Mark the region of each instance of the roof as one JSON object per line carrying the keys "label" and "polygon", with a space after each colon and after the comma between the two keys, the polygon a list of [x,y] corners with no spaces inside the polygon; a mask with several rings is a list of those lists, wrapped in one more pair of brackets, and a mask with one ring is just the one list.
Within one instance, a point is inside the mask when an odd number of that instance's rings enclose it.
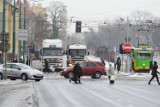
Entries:
{"label": "roof", "polygon": [[87,46],[85,45],[80,44],[76,43],[77,44],[69,45],[69,49],[87,49]]}
{"label": "roof", "polygon": [[53,47],[51,46],[56,47],[62,47],[62,40],[58,39],[46,39],[42,41],[43,47]]}

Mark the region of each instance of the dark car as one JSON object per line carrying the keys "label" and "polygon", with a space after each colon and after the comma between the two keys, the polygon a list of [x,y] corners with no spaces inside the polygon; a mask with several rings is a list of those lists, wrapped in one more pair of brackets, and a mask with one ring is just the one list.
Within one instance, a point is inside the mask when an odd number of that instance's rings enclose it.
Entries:
{"label": "dark car", "polygon": [[[91,76],[93,78],[98,79],[102,76],[100,75],[106,75],[106,71],[105,67],[101,62],[95,61],[84,61],[80,63],[80,65],[82,68],[82,74],[83,72],[82,76]],[[60,75],[66,77],[64,78],[69,78],[73,76],[72,70],[73,72],[73,67],[68,67],[67,69],[63,69],[65,70],[61,72]]]}

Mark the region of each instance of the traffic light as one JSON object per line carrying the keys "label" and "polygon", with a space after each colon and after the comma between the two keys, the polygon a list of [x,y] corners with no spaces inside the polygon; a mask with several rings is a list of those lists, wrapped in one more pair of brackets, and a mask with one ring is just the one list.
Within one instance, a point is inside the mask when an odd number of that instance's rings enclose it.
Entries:
{"label": "traffic light", "polygon": [[81,33],[82,22],[80,21],[76,21],[76,25],[75,32],[77,33]]}
{"label": "traffic light", "polygon": [[123,50],[123,46],[124,44],[123,43],[119,45],[119,53],[121,54],[125,54],[127,53]]}

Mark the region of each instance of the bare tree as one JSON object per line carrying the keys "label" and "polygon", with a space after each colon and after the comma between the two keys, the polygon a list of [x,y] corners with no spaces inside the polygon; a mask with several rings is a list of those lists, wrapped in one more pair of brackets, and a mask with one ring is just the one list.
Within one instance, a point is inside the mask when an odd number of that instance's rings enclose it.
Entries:
{"label": "bare tree", "polygon": [[66,33],[67,29],[66,31],[67,27],[67,15],[66,17],[67,13],[66,8],[63,4],[63,3],[56,1],[52,1],[49,7],[48,8],[48,14],[50,15],[48,15],[50,19],[49,19],[51,22],[51,26],[52,30],[51,34],[51,38],[61,38],[65,37],[67,32]]}

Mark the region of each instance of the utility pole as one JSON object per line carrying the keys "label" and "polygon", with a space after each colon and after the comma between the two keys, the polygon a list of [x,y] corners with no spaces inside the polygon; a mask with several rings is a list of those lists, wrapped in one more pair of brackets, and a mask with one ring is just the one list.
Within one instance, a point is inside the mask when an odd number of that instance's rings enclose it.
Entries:
{"label": "utility pole", "polygon": [[[128,16],[127,19],[127,35],[126,42],[129,43],[129,26],[130,24]],[[127,74],[128,70],[128,52],[127,54],[126,65],[125,63],[126,66],[125,71]]]}
{"label": "utility pole", "polygon": [[[5,33],[6,25],[6,18],[5,20],[6,16],[6,0],[3,0],[3,24],[2,29],[3,27],[2,32],[3,33]],[[7,79],[6,76],[6,55],[4,51],[3,51],[2,50],[3,60],[2,62],[5,63],[4,66],[5,64],[4,69],[4,75],[5,73],[4,77],[5,81]],[[3,39],[3,46],[5,46],[5,43]],[[3,38],[5,38],[5,35],[3,35]],[[3,47],[3,50],[6,48],[4,47]]]}
{"label": "utility pole", "polygon": [[[6,0],[3,0],[3,21],[2,22],[3,24],[2,24],[2,33],[5,33],[5,29],[6,29],[6,19],[5,18],[6,18]],[[2,51],[2,57],[4,57],[2,58],[2,63],[4,63],[5,60],[4,52]],[[3,43],[5,43],[3,42]],[[4,44],[3,45],[4,46]],[[3,47],[3,48],[5,48]],[[4,38],[4,37],[3,37]],[[4,50],[4,49],[3,50]]]}
{"label": "utility pole", "polygon": [[[18,41],[18,60],[17,58],[18,62],[20,61],[21,51],[21,41]],[[20,9],[19,18],[19,29],[21,29],[21,0],[20,2],[20,7],[19,11]]]}
{"label": "utility pole", "polygon": [[14,60],[15,54],[15,41],[16,43],[15,36],[15,31],[16,23],[15,25],[16,17],[16,13],[15,0],[14,1],[14,5],[13,9],[14,7],[13,12],[13,35],[12,44],[13,42],[12,49],[12,60]]}
{"label": "utility pole", "polygon": [[[25,57],[26,45],[26,41],[23,41],[23,62],[25,62]],[[26,29],[26,7],[24,7],[24,29]]]}

